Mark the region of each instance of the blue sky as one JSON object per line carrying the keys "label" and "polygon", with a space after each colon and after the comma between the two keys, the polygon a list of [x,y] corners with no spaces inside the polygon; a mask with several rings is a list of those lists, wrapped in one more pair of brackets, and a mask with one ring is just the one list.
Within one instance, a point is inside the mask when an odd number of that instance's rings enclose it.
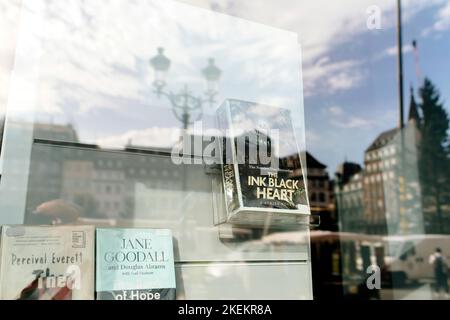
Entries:
{"label": "blue sky", "polygon": [[[302,45],[304,58],[302,62],[305,93],[305,110],[306,144],[309,151],[320,161],[327,165],[329,173],[333,175],[337,165],[345,160],[363,163],[364,149],[383,131],[395,127],[398,120],[396,36],[396,1],[389,0],[301,1],[280,0],[259,2],[250,0],[237,2],[237,1],[215,0],[213,6],[215,10],[293,31],[299,33],[299,40]],[[405,117],[408,113],[409,97],[409,88],[411,84],[417,89],[416,69],[411,44],[413,39],[418,40],[421,74],[430,78],[440,90],[446,109],[450,110],[450,0],[402,0],[403,8],[403,24]],[[370,30],[366,28],[367,8],[372,5],[378,6],[381,13],[381,30]],[[186,0],[185,2],[200,4],[205,1]]]}
{"label": "blue sky", "polygon": [[[367,31],[336,47],[330,54],[331,59],[363,59],[362,68],[366,75],[359,85],[351,89],[328,95],[316,95],[305,98],[305,105],[306,127],[314,133],[314,139],[307,140],[308,149],[321,161],[328,165],[330,174],[333,174],[338,164],[345,160],[363,163],[363,152],[377,135],[383,131],[395,127],[398,119],[397,104],[397,91],[396,56],[385,54],[379,49],[394,47],[396,39],[396,29],[392,27],[375,32]],[[443,5],[437,5],[422,10],[404,23],[403,28],[404,48],[405,117],[407,116],[409,104],[409,88],[412,83],[417,92],[417,82],[415,62],[413,53],[410,48],[413,38],[418,41],[420,67],[422,71],[422,75],[430,78],[439,89],[446,108],[450,111],[450,29],[439,31],[433,30],[424,36],[424,31],[435,23],[439,11]],[[361,121],[352,123],[348,119],[353,116]]]}

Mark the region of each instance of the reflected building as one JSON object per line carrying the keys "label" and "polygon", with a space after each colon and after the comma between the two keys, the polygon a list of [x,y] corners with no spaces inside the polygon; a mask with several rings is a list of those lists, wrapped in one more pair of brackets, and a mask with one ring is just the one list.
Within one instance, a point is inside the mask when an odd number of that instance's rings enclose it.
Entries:
{"label": "reflected building", "polygon": [[[333,191],[332,182],[327,171],[327,166],[322,163],[307,151],[301,153],[302,159],[306,159],[307,175],[308,196],[312,215],[313,214],[319,215],[321,220],[320,229],[330,230],[335,229],[337,220],[335,214],[333,196]],[[293,163],[293,167],[297,168],[301,168],[299,155],[297,154],[281,159],[288,162]],[[293,178],[302,178],[303,176],[301,170],[295,170]]]}
{"label": "reflected building", "polygon": [[350,162],[345,162],[338,166],[335,175],[334,191],[337,214],[339,222],[339,230],[346,232],[364,233],[366,230],[366,224],[364,220],[364,215],[363,198],[364,194],[363,187],[363,181],[364,173],[362,167],[358,164]]}
{"label": "reflected building", "polygon": [[364,160],[365,167],[363,183],[363,196],[364,216],[367,226],[367,232],[371,234],[405,234],[424,233],[423,226],[424,226],[418,168],[418,154],[420,139],[420,135],[418,127],[419,117],[413,95],[411,94],[408,122],[402,130],[396,128],[381,133],[370,145],[366,150]]}
{"label": "reflected building", "polygon": [[83,144],[78,142],[76,131],[71,125],[36,124],[34,131],[35,137],[31,154],[30,169],[27,192],[27,210],[28,214],[34,211],[36,207],[45,202],[57,199],[61,199],[78,206],[80,211],[80,217],[102,219],[143,218],[151,217],[151,212],[138,212],[136,206],[151,208],[152,212],[166,212],[167,217],[178,215],[179,205],[177,191],[182,191],[181,182],[183,167],[174,165],[170,159],[170,149],[161,149],[155,150],[128,145],[123,150],[112,150],[102,149],[95,145]]}
{"label": "reflected building", "polygon": [[34,123],[34,136],[41,140],[55,141],[66,142],[79,142],[78,135],[75,128],[70,123],[65,125],[61,124],[43,123]]}
{"label": "reflected building", "polygon": [[364,170],[359,164],[346,162],[338,167],[335,175],[336,181],[335,188],[336,205],[341,230],[351,232],[359,232],[373,234],[419,234],[425,232],[424,227],[427,223],[427,218],[422,210],[423,198],[421,194],[418,165],[420,143],[419,116],[414,98],[411,92],[408,122],[402,130],[396,128],[380,133],[365,151],[364,160]]}
{"label": "reflected building", "polygon": [[[27,200],[28,211],[32,211],[41,203],[52,200],[61,198],[61,193],[64,188],[64,176],[67,172],[68,168],[60,156],[39,147],[42,141],[78,142],[78,137],[75,128],[70,124],[64,125],[60,124],[38,123],[34,123],[33,135],[39,138],[34,139],[32,147],[30,166],[30,172],[28,180],[28,189]],[[16,124],[21,127],[27,124]]]}
{"label": "reflected building", "polygon": [[[387,188],[393,185],[397,182],[396,168],[398,164],[398,151],[394,142],[394,139],[399,129],[393,129],[384,132],[379,135],[365,151],[365,165],[363,201],[364,205],[364,215],[368,228],[367,232],[373,234],[387,234],[387,220],[393,213],[386,210],[386,202],[395,200],[395,195],[387,192]],[[390,199],[385,199],[386,195]]]}
{"label": "reflected building", "polygon": [[314,212],[328,211],[330,208],[332,196],[330,190],[330,180],[329,175],[327,171],[327,166],[320,162],[308,152],[306,152],[307,174],[308,188],[311,211]]}

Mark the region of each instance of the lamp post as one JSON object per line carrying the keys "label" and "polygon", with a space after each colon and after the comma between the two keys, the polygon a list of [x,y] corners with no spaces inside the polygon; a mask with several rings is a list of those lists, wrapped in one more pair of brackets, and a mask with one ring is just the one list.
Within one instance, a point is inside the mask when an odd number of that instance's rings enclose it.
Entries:
{"label": "lamp post", "polygon": [[400,135],[400,143],[399,147],[400,157],[400,167],[398,180],[399,198],[399,230],[401,234],[405,234],[409,233],[409,228],[410,228],[408,220],[406,216],[407,212],[405,207],[406,191],[405,173],[406,173],[405,167],[406,163],[405,158],[405,151],[406,153],[405,142],[404,115],[403,80],[404,76],[403,71],[403,46],[402,23],[402,5],[401,0],[396,0],[397,8],[397,62],[398,84],[398,124],[398,128]]}
{"label": "lamp post", "polygon": [[[222,72],[215,64],[214,59],[210,58],[207,66],[203,69],[201,71],[207,83],[207,89],[205,93],[205,98],[193,95],[189,90],[187,85],[185,84],[183,89],[177,93],[164,89],[167,85],[166,79],[167,73],[171,64],[171,60],[164,55],[164,49],[161,47],[157,49],[157,55],[150,60],[150,64],[154,70],[155,74],[155,78],[153,82],[153,86],[158,97],[164,96],[170,101],[174,115],[183,125],[183,129],[187,129],[189,125],[201,118],[203,114],[203,107],[204,103],[208,103],[212,107],[215,102],[215,98],[218,93],[218,83]],[[197,112],[197,116],[193,121],[191,117]]]}
{"label": "lamp post", "polygon": [[215,102],[214,99],[218,92],[218,85],[221,74],[221,70],[215,65],[215,62],[213,58],[209,58],[208,62],[208,66],[203,69],[202,72],[207,82],[207,90],[205,93],[208,98],[208,102],[210,103],[210,107],[212,107],[212,104]]}
{"label": "lamp post", "polygon": [[398,111],[399,109],[398,128],[401,130],[404,126],[404,110],[403,87],[403,47],[402,24],[402,5],[401,0],[397,0],[397,60],[398,85]]}

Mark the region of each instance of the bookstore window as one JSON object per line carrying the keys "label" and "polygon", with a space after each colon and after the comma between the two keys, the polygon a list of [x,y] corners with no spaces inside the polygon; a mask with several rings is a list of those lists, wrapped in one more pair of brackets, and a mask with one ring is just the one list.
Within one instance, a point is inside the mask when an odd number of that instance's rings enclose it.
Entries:
{"label": "bookstore window", "polygon": [[[450,235],[449,91],[450,7],[448,1],[360,1],[356,4],[318,0],[316,4],[330,9],[319,12],[307,0],[253,1],[180,0],[96,1],[9,0],[0,4],[0,114],[1,118],[0,183],[0,299],[368,299],[449,299]],[[47,261],[52,253],[59,262]],[[80,283],[82,289],[72,288],[72,283]],[[60,275],[61,287],[54,281]]]}

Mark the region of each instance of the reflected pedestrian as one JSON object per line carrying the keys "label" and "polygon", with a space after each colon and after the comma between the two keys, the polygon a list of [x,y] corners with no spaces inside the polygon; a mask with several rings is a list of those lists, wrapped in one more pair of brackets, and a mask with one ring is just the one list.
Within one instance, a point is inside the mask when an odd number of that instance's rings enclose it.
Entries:
{"label": "reflected pedestrian", "polygon": [[435,290],[437,297],[439,297],[441,288],[445,291],[445,298],[449,298],[448,274],[448,265],[446,260],[442,253],[441,248],[436,248],[436,251],[430,256],[429,261],[430,264],[433,265],[435,281]]}

